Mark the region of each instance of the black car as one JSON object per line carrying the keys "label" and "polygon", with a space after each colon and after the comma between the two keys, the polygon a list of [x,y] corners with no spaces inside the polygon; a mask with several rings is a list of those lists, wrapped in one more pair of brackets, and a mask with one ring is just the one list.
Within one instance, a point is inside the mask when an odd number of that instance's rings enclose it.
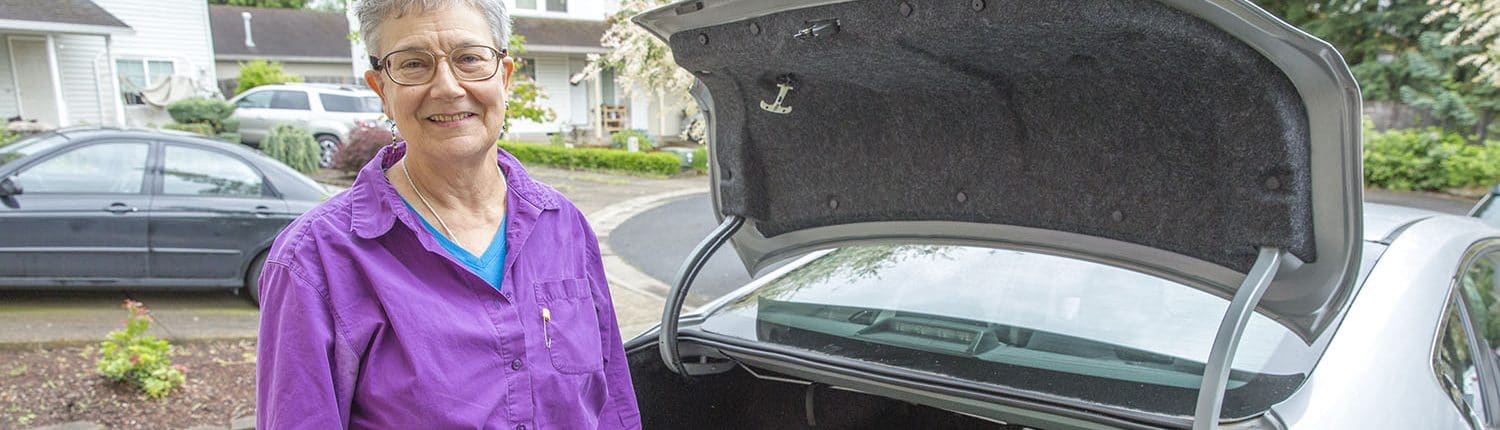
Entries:
{"label": "black car", "polygon": [[[330,190],[278,161],[245,147],[188,135],[151,130],[89,127],[65,129],[33,136],[0,148],[0,288],[238,288],[256,285],[262,260],[273,239],[292,219],[325,199]],[[245,288],[250,300],[257,300],[257,288]]]}

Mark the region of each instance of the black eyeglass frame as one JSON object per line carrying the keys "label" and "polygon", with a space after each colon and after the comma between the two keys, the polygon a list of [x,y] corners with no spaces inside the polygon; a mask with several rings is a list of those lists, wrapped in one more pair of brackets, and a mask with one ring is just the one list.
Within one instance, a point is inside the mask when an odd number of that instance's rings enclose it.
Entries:
{"label": "black eyeglass frame", "polygon": [[[454,78],[464,81],[483,81],[494,77],[502,67],[504,59],[508,57],[508,48],[502,48],[498,49],[486,46],[476,45],[456,48],[441,55],[433,55],[434,61],[441,57],[449,62],[450,72],[454,74]],[[491,74],[483,78],[465,79],[461,77],[455,72],[450,71],[455,68],[451,61],[451,54],[455,51],[470,48],[487,48],[497,53],[497,66]],[[382,57],[368,56],[372,70],[383,71],[392,82],[405,86],[414,86],[429,83],[437,76],[436,69],[426,81],[419,83],[403,83],[394,78],[387,67],[384,67],[391,56],[399,53],[411,51],[419,51],[426,52],[431,55],[431,52],[419,49],[407,49],[388,53]]]}

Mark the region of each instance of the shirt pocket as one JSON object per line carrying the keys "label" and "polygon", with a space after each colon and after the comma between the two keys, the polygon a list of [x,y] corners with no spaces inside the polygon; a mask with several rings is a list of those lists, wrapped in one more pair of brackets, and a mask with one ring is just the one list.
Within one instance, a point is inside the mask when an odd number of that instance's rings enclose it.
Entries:
{"label": "shirt pocket", "polygon": [[599,320],[589,281],[585,278],[538,282],[534,284],[544,337],[543,341],[553,365],[558,372],[568,374],[585,374],[603,371],[603,358]]}

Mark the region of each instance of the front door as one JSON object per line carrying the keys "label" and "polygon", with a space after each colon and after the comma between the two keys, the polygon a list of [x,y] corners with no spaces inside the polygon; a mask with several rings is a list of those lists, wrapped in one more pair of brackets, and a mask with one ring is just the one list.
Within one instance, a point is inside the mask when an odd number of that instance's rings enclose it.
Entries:
{"label": "front door", "polygon": [[53,126],[61,126],[58,111],[58,107],[54,91],[54,75],[50,65],[46,39],[32,37],[10,36],[8,40],[11,57],[11,63],[15,73],[15,85],[22,117],[28,120],[35,119]]}
{"label": "front door", "polygon": [[22,168],[14,178],[23,191],[0,204],[0,225],[4,226],[0,239],[0,284],[57,285],[107,285],[140,281],[148,276],[147,219],[150,197],[146,190],[150,143],[125,141],[91,144],[67,149],[59,154]]}

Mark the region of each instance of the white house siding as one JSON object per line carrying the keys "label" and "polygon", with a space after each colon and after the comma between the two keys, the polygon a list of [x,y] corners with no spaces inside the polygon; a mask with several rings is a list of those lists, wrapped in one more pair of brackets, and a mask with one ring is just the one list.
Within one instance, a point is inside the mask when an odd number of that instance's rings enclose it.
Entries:
{"label": "white house siding", "polygon": [[511,133],[529,136],[558,132],[572,109],[572,98],[570,94],[568,55],[564,54],[537,53],[533,52],[527,54],[535,72],[534,79],[548,97],[541,103],[556,113],[557,118],[550,122],[540,123],[529,121],[513,121]]}
{"label": "white house siding", "polygon": [[11,69],[9,48],[7,43],[3,43],[7,35],[6,33],[0,33],[0,121],[12,117],[19,115],[19,109],[15,84]]}
{"label": "white house siding", "polygon": [[174,73],[199,79],[205,79],[208,87],[217,81],[206,2],[202,0],[94,0],[97,4],[131,27],[135,33],[115,38],[112,49],[115,59],[171,59],[174,63]]}
{"label": "white house siding", "polygon": [[[595,98],[590,97],[593,89],[593,80],[585,80],[576,85],[568,84],[568,92],[570,96],[571,111],[567,119],[574,125],[581,128],[592,128],[593,106],[597,104],[589,102]],[[568,58],[569,67],[568,72],[569,77],[581,72],[587,63],[587,57],[575,55]]]}
{"label": "white house siding", "polygon": [[54,35],[54,41],[64,102],[70,121],[74,124],[114,124],[114,96],[110,82],[110,61],[107,56],[105,36],[91,35]]}
{"label": "white house siding", "polygon": [[546,0],[535,0],[539,10],[532,10],[517,8],[515,0],[506,0],[506,4],[510,7],[513,16],[532,16],[558,18],[593,19],[602,20],[619,9],[619,0],[567,0],[567,13],[546,11]]}

